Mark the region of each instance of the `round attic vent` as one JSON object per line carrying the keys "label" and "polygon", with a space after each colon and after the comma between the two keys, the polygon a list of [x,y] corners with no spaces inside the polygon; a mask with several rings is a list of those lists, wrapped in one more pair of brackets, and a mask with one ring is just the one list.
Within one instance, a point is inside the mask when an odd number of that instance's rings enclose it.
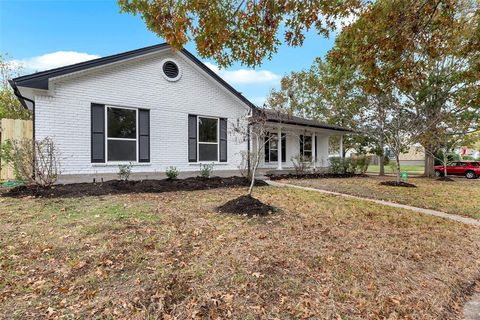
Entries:
{"label": "round attic vent", "polygon": [[178,65],[174,62],[170,60],[168,60],[163,63],[163,72],[168,79],[169,80],[178,80],[180,73],[180,71]]}

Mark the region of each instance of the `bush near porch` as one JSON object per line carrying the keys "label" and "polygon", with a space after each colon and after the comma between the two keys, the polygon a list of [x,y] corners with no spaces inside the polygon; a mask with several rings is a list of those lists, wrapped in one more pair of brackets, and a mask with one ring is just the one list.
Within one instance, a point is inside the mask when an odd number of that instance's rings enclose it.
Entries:
{"label": "bush near porch", "polygon": [[216,207],[245,193],[246,188],[235,188],[185,192],[145,193],[50,199],[26,197],[22,199],[0,198],[0,318],[20,319],[29,318],[173,318],[185,319],[190,317],[243,319],[270,318],[387,319],[412,318],[416,319],[461,318],[459,310],[471,283],[479,276],[480,260],[480,230],[462,224],[369,203],[285,188],[259,187],[254,193],[261,201],[281,209],[281,213],[259,218],[249,218],[216,213]]}

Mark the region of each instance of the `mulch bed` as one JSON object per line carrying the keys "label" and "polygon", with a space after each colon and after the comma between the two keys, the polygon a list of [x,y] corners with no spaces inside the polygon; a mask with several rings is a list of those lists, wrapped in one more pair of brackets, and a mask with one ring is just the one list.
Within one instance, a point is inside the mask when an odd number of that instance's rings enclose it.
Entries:
{"label": "mulch bed", "polygon": [[378,183],[381,185],[387,186],[402,187],[416,188],[416,185],[409,183],[401,181],[400,182],[394,181],[385,181]]}
{"label": "mulch bed", "polygon": [[286,174],[268,174],[267,176],[272,180],[295,179],[304,179],[327,178],[341,178],[364,177],[368,177],[367,175],[363,174],[356,174],[348,173],[344,174],[322,173],[305,173],[301,174],[293,173],[288,173]]}
{"label": "mulch bed", "polygon": [[266,204],[248,195],[244,195],[237,198],[231,200],[227,202],[223,205],[218,207],[217,211],[221,213],[228,213],[241,215],[254,216],[262,216],[267,215],[278,212],[278,209],[272,206]]}
{"label": "mulch bed", "polygon": [[[246,187],[250,184],[246,178],[240,177],[233,177],[223,178],[217,177],[207,178],[194,177],[192,178],[173,180],[166,179],[161,180],[122,181],[116,180],[107,181],[102,183],[82,183],[57,185],[47,188],[41,188],[34,186],[21,186],[13,188],[3,193],[2,196],[7,197],[15,197],[19,198],[29,196],[51,198],[73,197],[94,196],[117,194],[140,193],[156,193],[182,191],[188,191],[203,190],[221,188]],[[268,185],[264,181],[256,180],[256,186],[264,186]]]}

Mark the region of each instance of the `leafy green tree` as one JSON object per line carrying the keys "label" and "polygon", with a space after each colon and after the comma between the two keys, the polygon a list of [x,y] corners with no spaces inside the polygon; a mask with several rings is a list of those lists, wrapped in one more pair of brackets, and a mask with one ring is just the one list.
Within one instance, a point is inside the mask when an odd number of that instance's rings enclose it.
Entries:
{"label": "leafy green tree", "polygon": [[452,131],[467,127],[471,129],[478,128],[480,109],[480,83],[479,79],[480,61],[480,5],[478,1],[464,0],[415,1],[409,0],[380,0],[371,4],[353,24],[344,28],[336,41],[334,49],[329,53],[329,57],[338,64],[352,66],[363,75],[361,86],[364,91],[369,93],[388,92],[394,93],[404,103],[411,104],[414,118],[419,127],[428,129],[418,136],[418,140],[426,150],[425,171],[426,176],[433,175],[433,155],[441,142],[441,131],[448,127]]}
{"label": "leafy green tree", "polygon": [[[370,95],[361,90],[358,85],[360,75],[353,68],[349,68],[342,65],[335,65],[328,60],[322,61],[319,57],[309,69],[298,72],[293,72],[282,79],[280,90],[272,91],[267,100],[267,105],[273,108],[279,108],[297,115],[358,130],[359,134],[348,135],[344,141],[345,150],[352,149],[359,153],[372,152],[383,157],[384,137],[386,115],[384,99],[379,95]],[[381,173],[384,173],[382,161],[381,166]]]}
{"label": "leafy green tree", "polygon": [[9,61],[5,55],[0,55],[0,73],[1,77],[0,98],[0,119],[4,118],[19,119],[31,119],[31,113],[21,105],[19,100],[14,94],[8,82],[11,79],[19,75],[21,68],[13,64]]}

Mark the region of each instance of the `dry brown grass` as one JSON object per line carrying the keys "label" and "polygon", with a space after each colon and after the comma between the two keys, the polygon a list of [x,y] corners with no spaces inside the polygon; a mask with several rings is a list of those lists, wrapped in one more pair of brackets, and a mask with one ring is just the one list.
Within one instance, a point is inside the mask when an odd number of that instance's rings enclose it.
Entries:
{"label": "dry brown grass", "polygon": [[21,319],[46,317],[139,319],[176,318],[288,319],[293,318],[338,319],[421,319],[456,318],[458,305],[468,284],[480,275],[480,230],[448,221],[360,201],[350,200],[299,190],[262,187],[255,194],[262,201],[282,209],[282,213],[265,217],[251,218],[215,213],[215,207],[244,193],[245,189],[238,189],[78,198],[74,199],[0,199],[0,317]]}
{"label": "dry brown grass", "polygon": [[453,182],[445,182],[432,179],[418,177],[409,179],[408,182],[415,184],[418,188],[405,188],[380,185],[381,181],[395,180],[393,177],[387,177],[369,176],[369,177],[325,179],[284,180],[280,182],[288,183],[344,193],[370,198],[380,199],[424,208],[437,210],[469,217],[480,219],[480,180],[469,180],[462,178],[457,179]]}

